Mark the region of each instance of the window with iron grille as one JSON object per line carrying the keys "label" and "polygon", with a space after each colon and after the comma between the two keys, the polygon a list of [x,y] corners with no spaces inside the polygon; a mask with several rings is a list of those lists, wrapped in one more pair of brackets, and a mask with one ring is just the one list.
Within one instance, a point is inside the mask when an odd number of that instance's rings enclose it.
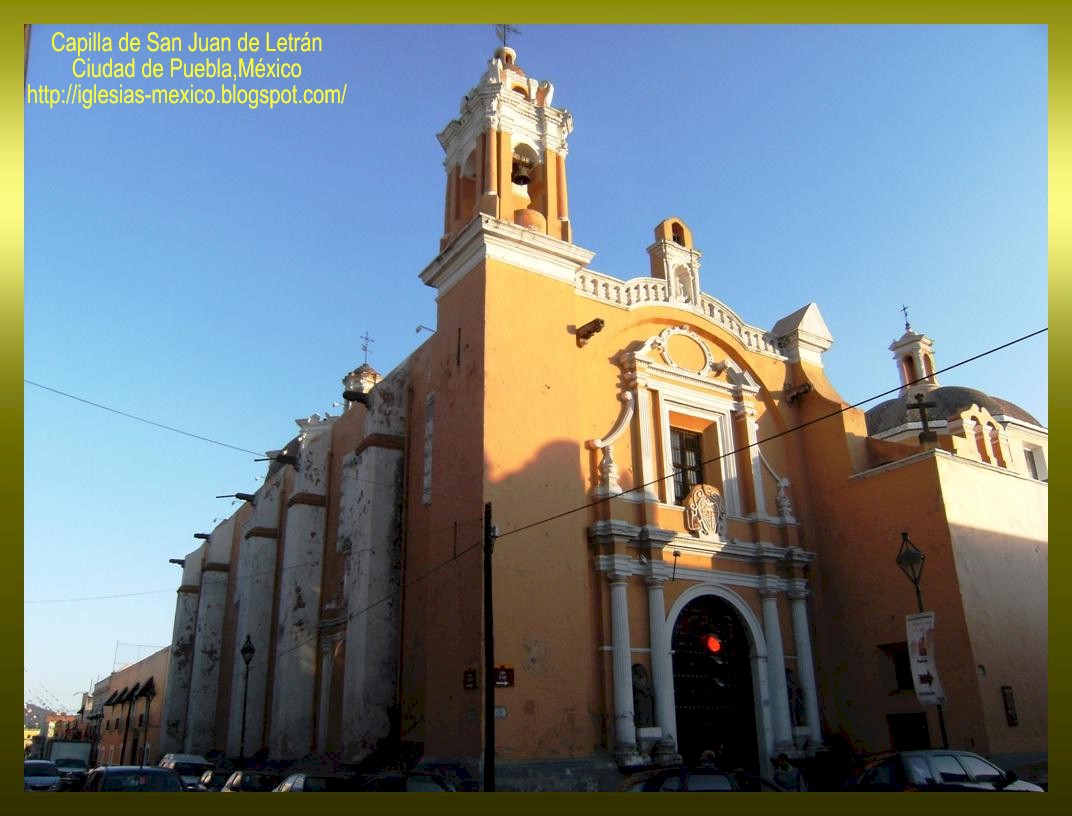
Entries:
{"label": "window with iron grille", "polygon": [[674,499],[677,504],[681,504],[692,488],[703,482],[702,471],[702,455],[701,434],[681,429],[671,428],[670,432],[671,442],[671,460],[674,473]]}

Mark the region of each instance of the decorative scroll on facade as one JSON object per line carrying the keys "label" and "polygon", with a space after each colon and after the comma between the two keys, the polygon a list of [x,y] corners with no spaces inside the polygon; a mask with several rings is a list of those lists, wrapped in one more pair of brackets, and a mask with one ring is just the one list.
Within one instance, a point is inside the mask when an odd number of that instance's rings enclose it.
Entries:
{"label": "decorative scroll on facade", "polygon": [[725,527],[725,507],[722,495],[717,488],[706,484],[699,484],[694,487],[687,496],[684,503],[684,516],[686,529],[692,533],[704,536],[718,535],[722,537]]}

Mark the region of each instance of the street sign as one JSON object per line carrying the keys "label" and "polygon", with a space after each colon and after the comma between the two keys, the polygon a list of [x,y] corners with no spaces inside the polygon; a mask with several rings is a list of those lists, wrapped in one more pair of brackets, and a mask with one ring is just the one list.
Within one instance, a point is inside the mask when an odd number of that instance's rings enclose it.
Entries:
{"label": "street sign", "polygon": [[504,706],[494,707],[494,719],[505,719],[507,716],[507,708]]}
{"label": "street sign", "polygon": [[917,699],[923,705],[940,705],[947,701],[938,676],[934,645],[935,617],[933,612],[924,612],[907,616],[906,623],[909,660]]}
{"label": "street sign", "polygon": [[494,685],[497,687],[514,687],[514,668],[503,665],[496,668],[495,673]]}
{"label": "street sign", "polygon": [[477,671],[474,669],[468,669],[463,672],[463,688],[466,690],[474,690],[478,688],[477,681]]}

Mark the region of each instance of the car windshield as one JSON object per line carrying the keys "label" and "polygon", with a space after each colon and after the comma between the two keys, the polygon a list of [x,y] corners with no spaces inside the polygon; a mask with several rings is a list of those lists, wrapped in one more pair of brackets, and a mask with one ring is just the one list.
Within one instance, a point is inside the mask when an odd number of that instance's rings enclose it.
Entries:
{"label": "car windshield", "polygon": [[689,791],[730,791],[735,790],[730,779],[726,774],[722,773],[693,772],[689,774],[687,782],[687,787]]}
{"label": "car windshield", "polygon": [[24,777],[58,776],[59,772],[57,767],[53,762],[39,761],[24,762]]}
{"label": "car windshield", "polygon": [[154,791],[182,791],[181,780],[171,773],[158,773],[143,769],[138,771],[107,773],[101,790],[113,792]]}
{"label": "car windshield", "polygon": [[306,792],[356,791],[360,789],[360,780],[355,776],[324,777],[306,776],[302,788]]}
{"label": "car windshield", "polygon": [[275,775],[258,773],[244,773],[241,778],[240,787],[242,791],[269,791],[281,781],[279,776]]}
{"label": "car windshield", "polygon": [[183,762],[176,762],[173,767],[180,775],[187,776],[200,776],[207,769],[211,767],[207,765],[199,763]]}

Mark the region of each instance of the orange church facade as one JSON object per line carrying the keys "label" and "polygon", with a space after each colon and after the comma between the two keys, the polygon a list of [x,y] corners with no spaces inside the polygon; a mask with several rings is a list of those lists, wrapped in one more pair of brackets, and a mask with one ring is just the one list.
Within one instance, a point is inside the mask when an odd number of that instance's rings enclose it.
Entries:
{"label": "orange church facade", "polygon": [[[437,331],[386,376],[364,364],[345,377],[343,416],[300,419],[298,436],[273,453],[263,486],[184,560],[160,750],[291,758],[330,753],[356,763],[387,743],[410,745],[425,762],[463,763],[477,775],[484,750],[484,507],[493,515],[494,661],[504,680],[494,693],[496,761],[507,787],[544,789],[562,784],[561,768],[570,768],[579,786],[641,764],[691,762],[705,749],[721,749],[724,761],[766,773],[772,755],[815,757],[838,733],[865,751],[942,740],[934,706],[921,706],[903,680],[905,616],[916,611],[911,587],[893,561],[904,530],[926,555],[924,594],[937,622],[935,643],[949,744],[1012,761],[1046,752],[1047,431],[1009,403],[947,404],[923,442],[911,411],[871,433],[865,413],[848,407],[824,373],[821,355],[834,341],[815,303],[791,312],[772,328],[758,328],[702,289],[701,240],[676,216],[656,224],[643,276],[622,280],[589,267],[594,254],[574,242],[565,169],[571,114],[555,106],[551,83],[528,78],[504,46],[439,137],[446,155],[444,230],[437,255],[419,275],[437,294]],[[959,398],[936,383],[930,338],[908,331],[893,349],[905,404],[914,396]],[[248,638],[256,653],[247,666],[239,651]]]}

